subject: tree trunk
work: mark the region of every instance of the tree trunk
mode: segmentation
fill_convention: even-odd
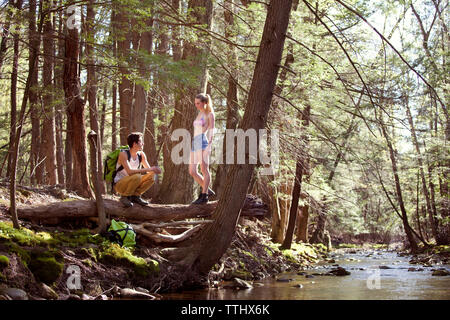
[[[136,81],[135,88],[134,97],[133,114],[131,118],[131,132],[141,132],[145,134],[145,129],[146,123],[148,99],[147,95],[148,89],[142,84]],[[145,61],[144,56],[152,54],[153,32],[147,30],[140,34],[140,41],[135,49],[138,53],[137,64],[139,68],[140,81],[148,82],[150,78],[150,70]],[[145,28],[151,29],[153,26],[153,19],[149,18],[146,22]]]
[[[17,129],[15,136],[14,146],[12,156],[12,163],[10,172],[10,206],[9,211],[11,215],[14,228],[18,229],[20,227],[18,219],[16,204],[16,183],[17,163],[19,154],[20,146],[21,135],[23,127],[26,111],[28,96],[30,89],[32,81],[32,77],[34,73],[37,66],[37,62],[38,48],[33,47],[29,58],[31,67],[28,74],[24,91]],[[41,17],[38,29],[39,34],[42,30],[43,19],[42,10],[42,6],[40,6],[40,10]]]
[[[436,241],[439,238],[438,233],[438,225],[436,216],[432,209],[430,196],[426,182],[422,158],[415,130],[415,128],[410,109],[408,101],[407,100],[405,104],[406,108],[406,112],[411,131],[411,135],[414,146],[416,150],[419,167],[419,171],[422,184],[422,189],[425,197],[426,203],[426,208],[428,215],[432,231],[433,236]]]
[[[172,121],[171,132],[168,133],[163,154],[164,156],[164,173],[159,196],[163,203],[187,203],[192,201],[194,181],[189,173],[188,166],[189,154],[183,154],[185,161],[181,164],[174,164],[171,158],[171,154],[173,147],[179,143],[179,141],[171,141],[172,131],[180,128],[189,130],[192,138],[193,131],[192,124],[196,116],[196,112],[193,100],[198,93],[203,92],[207,88],[200,88],[205,71],[197,77],[199,85],[195,87],[183,86],[175,99],[175,113]],[[195,23],[203,25],[207,25],[208,30],[211,26],[212,12],[213,3],[208,0],[190,0],[188,6],[188,10],[193,16]],[[193,66],[199,66],[204,69],[207,67],[202,57],[206,54],[204,50],[194,43],[186,41],[184,46],[182,59]],[[198,35],[204,39],[209,35]]]
[[[37,68],[33,68],[31,65],[32,61],[29,59],[29,71],[34,70],[31,76],[30,84],[29,99],[32,130],[31,147],[31,159],[30,170],[31,168],[30,180],[32,185],[43,183],[43,165],[39,163],[41,158],[40,155],[41,135],[40,120],[38,106],[38,97],[37,93],[38,87],[38,75]],[[36,30],[36,0],[29,0],[29,42],[30,44],[29,51],[30,58],[33,50],[39,51],[40,41],[40,37]]]
[[[229,171],[225,189],[220,198],[219,203],[214,213],[214,222],[206,227],[198,236],[198,241],[191,247],[171,251],[168,255],[171,259],[175,259],[184,270],[185,276],[189,278],[192,274],[206,274],[220,258],[230,245],[246,194],[247,188],[254,170],[255,164],[234,164]],[[267,118],[280,64],[292,1],[271,1],[269,5],[266,19],[252,81],[249,93],[241,128],[245,131],[251,128],[258,130],[265,127]]]
[[[87,84],[89,108],[89,117],[91,130],[98,134],[99,130],[98,117],[97,94],[97,82],[95,68],[95,60],[92,46],[90,43],[94,41],[95,31],[94,21],[95,15],[94,4],[94,0],[90,0],[87,6],[86,23],[86,44],[87,78]],[[100,138],[98,144],[95,150],[97,153],[97,172],[96,172],[98,184],[98,192],[101,194],[105,194],[105,184],[102,178],[103,171],[102,152],[102,146]]]
[[[99,176],[98,171],[99,173],[98,165],[97,161],[98,161],[97,155],[98,153],[97,149],[100,145],[100,138],[96,132],[90,131],[88,137],[90,145],[90,153],[91,171],[91,175],[93,183],[95,195],[96,202],[96,206],[99,222],[97,233],[101,233],[105,232],[107,227],[104,203],[102,196],[102,191],[104,191],[101,185],[102,181]]]
[[[292,192],[292,202],[290,208],[288,227],[286,233],[284,240],[281,247],[283,249],[290,249],[293,238],[294,230],[296,223],[297,214],[298,208],[298,202],[300,198],[302,177],[303,171],[303,165],[301,159],[297,159],[296,168],[293,191]]]
[[[228,77],[227,106],[226,123],[226,129],[236,129],[239,122],[239,112],[237,82],[238,76],[236,46],[231,44],[228,47],[227,61],[230,69],[230,74]],[[226,39],[235,39],[236,37],[235,33],[233,33],[234,19],[234,6],[232,0],[226,0],[224,3],[225,34],[224,35]],[[219,197],[224,187],[224,183],[227,175],[227,166],[225,163],[219,164],[217,170],[213,186],[213,189],[216,193],[217,197]],[[226,147],[227,143],[225,134],[223,141],[222,155],[223,163],[226,158]]]
[[[67,110],[68,122],[70,122],[70,131],[67,132],[71,137],[71,150],[74,160],[73,164],[71,189],[80,195],[86,197],[93,197],[92,191],[89,184],[87,165],[86,132],[84,123],[85,119],[84,114],[84,107],[85,101],[81,99],[80,82],[78,75],[79,38],[78,29],[73,28],[67,30],[65,37],[64,81],[63,81]]]
[[[6,16],[5,23],[2,29],[2,38],[0,44],[0,78],[2,74],[2,68],[5,55],[6,55],[8,38],[9,38],[11,19],[12,9],[14,5],[14,0],[10,0],[9,2],[8,0],[8,4],[6,7],[6,12],[7,10]],[[30,5],[31,6],[33,0],[31,0]]]
[[[12,160],[12,155],[14,146],[15,136],[17,128],[17,88],[18,70],[19,48],[19,34],[16,30],[13,35],[13,62],[11,76],[11,84],[10,97],[11,105],[10,126],[9,153],[8,157],[7,172],[10,172],[11,168]],[[21,10],[22,4],[22,0],[18,0],[14,5],[17,10]]]
[[[58,51],[57,55],[58,59],[53,59],[57,61],[56,63],[54,60],[54,80],[56,91],[58,95],[56,98],[57,101],[61,101],[56,106],[55,124],[56,132],[56,150],[57,170],[58,180],[59,184],[66,186],[66,182],[64,170],[65,166],[64,155],[63,124],[63,111],[65,107],[63,103],[63,70],[61,61],[63,61],[64,57],[64,40],[62,37],[58,37]],[[63,26],[65,22],[63,19],[63,15],[61,11],[58,14],[58,34],[61,35],[63,34]],[[59,0],[57,5],[61,5],[61,0]]]
[[[309,209],[309,205],[306,204],[301,207],[301,211],[299,217],[299,219],[297,225],[297,230],[296,235],[297,241],[301,241],[305,243],[309,242],[308,241],[308,227]]]
[[[119,118],[120,130],[120,145],[127,145],[127,136],[131,133],[130,129],[131,111],[133,96],[133,90],[131,81],[128,79],[129,73],[128,67],[130,58],[129,54],[131,42],[131,38],[129,22],[129,18],[124,9],[117,7],[114,15],[115,19],[113,23],[113,29],[118,38],[117,43],[117,50],[119,65],[119,70],[121,77],[118,88],[119,92],[120,120]]]
[[[386,130],[385,126],[381,118],[380,125],[387,144],[393,172],[395,184],[397,199],[399,204],[402,217],[402,220],[405,232],[412,252],[414,253],[417,252],[418,248],[417,244],[410,226],[408,220],[406,209],[403,200],[402,192],[400,183],[394,149]]]
[[[55,124],[54,101],[53,72],[54,40],[53,42],[53,28],[52,21],[53,15],[52,13],[48,13],[44,22],[43,47],[44,54],[43,61],[42,83],[43,91],[43,105],[44,113],[43,117],[42,134],[41,148],[43,156],[45,156],[45,164],[47,184],[54,185],[58,183],[56,164],[56,149]],[[52,0],[48,0],[43,2],[44,11],[50,10],[52,6]]]

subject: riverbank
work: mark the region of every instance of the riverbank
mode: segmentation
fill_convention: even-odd
[[[9,203],[8,190],[4,187],[0,187],[0,299],[57,299],[61,300],[122,299],[161,299],[161,293],[180,288],[180,284],[169,281],[170,267],[159,254],[161,247],[149,245],[137,237],[137,246],[132,250],[125,249],[101,236],[91,233],[90,229],[82,226],[93,227],[88,221],[79,221],[72,226],[66,224],[56,227],[41,226],[25,221],[21,221],[22,229],[16,230],[12,226],[7,208]],[[308,268],[328,256],[324,245],[294,244],[290,250],[280,250],[279,245],[270,241],[270,221],[266,219],[250,218],[241,218],[230,246],[218,264],[201,285],[212,287],[230,286],[229,281],[244,281],[235,285],[241,285],[247,281],[253,281],[275,276],[280,273]],[[71,195],[62,190],[42,191],[19,189],[17,201],[24,204],[35,204],[62,201],[70,201]]]

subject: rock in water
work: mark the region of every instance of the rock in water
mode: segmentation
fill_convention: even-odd
[[[350,275],[351,273],[343,268],[341,267],[337,267],[337,268],[330,271],[329,273],[330,273],[337,276],[343,276]]]
[[[141,292],[128,288],[123,288],[121,289],[120,290],[120,296],[123,298],[142,299],[149,300],[153,300],[156,298],[155,297],[149,294]]]
[[[248,282],[238,278],[234,278],[233,282],[233,286],[234,288],[245,289],[249,289],[254,287]]]
[[[446,276],[450,275],[450,271],[449,273],[447,270],[435,270],[434,272],[433,270],[432,276]]]

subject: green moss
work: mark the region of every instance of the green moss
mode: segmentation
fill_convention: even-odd
[[[98,262],[97,258],[97,254],[96,250],[95,250],[91,247],[89,248],[82,248],[81,250],[91,257],[95,262]]]
[[[253,275],[249,272],[245,270],[237,269],[238,270],[233,270],[232,275],[231,273],[231,278],[239,278],[245,280],[249,280],[253,279]]]
[[[89,244],[100,244],[106,240],[99,235],[94,235],[90,233],[90,230],[85,228],[71,232],[60,233],[56,232],[53,235],[53,244],[60,244],[74,248],[83,246]]]
[[[2,238],[7,240],[11,240],[21,245],[30,246],[46,244],[46,241],[42,237],[38,236],[32,231],[28,229],[22,227],[19,229],[15,229],[11,223],[5,222],[0,222],[0,239]]]
[[[0,255],[0,268],[8,267],[9,265],[9,258],[3,255]]]
[[[150,259],[148,264],[147,261],[140,257],[135,256],[128,250],[130,249],[120,247],[119,245],[114,243],[109,243],[99,254],[99,259],[107,263],[118,263],[127,266],[131,267],[135,273],[139,276],[145,277],[151,274],[159,273],[159,265],[157,261],[151,260]]]
[[[433,253],[438,253],[436,254],[443,253],[449,253],[450,251],[450,245],[436,245],[438,246],[434,246],[432,250]]]
[[[313,244],[313,247],[321,253],[322,253],[326,254],[328,250],[327,251],[327,247],[324,244],[320,243],[316,243],[318,244]]]
[[[81,262],[87,266],[90,267],[92,267],[93,264],[92,261],[88,258],[85,259],[84,258]]]
[[[264,249],[269,256],[272,257],[273,255],[272,249],[271,251],[268,247],[265,246]]]
[[[297,263],[297,256],[294,252],[294,251],[290,249],[285,249],[287,250],[282,250],[282,254],[289,260],[292,262]]]
[[[31,258],[30,254],[28,250],[24,249],[15,243],[11,241],[10,241],[6,243],[7,249],[8,247],[8,252],[13,253],[15,253],[21,260],[25,266],[28,266],[28,264],[31,260]]]
[[[50,285],[56,281],[59,278],[63,271],[64,264],[56,260],[62,260],[62,257],[60,253],[56,251],[49,250],[47,251],[31,251],[31,260],[28,265],[28,267],[38,281],[40,281]]]

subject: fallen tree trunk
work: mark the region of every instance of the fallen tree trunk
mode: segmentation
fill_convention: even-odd
[[[146,206],[135,205],[131,208],[124,208],[119,201],[104,199],[104,205],[106,216],[118,218],[131,222],[156,221],[168,221],[210,216],[217,206],[217,200],[203,205],[193,205],[171,204],[164,205],[160,204],[150,204]],[[91,200],[76,200],[72,201],[58,202],[45,205],[35,206],[21,206],[17,208],[17,211],[19,219],[49,221],[63,219],[75,219],[97,217],[97,210],[95,201]],[[266,212],[266,207],[249,195],[242,211],[242,216],[264,216]]]

